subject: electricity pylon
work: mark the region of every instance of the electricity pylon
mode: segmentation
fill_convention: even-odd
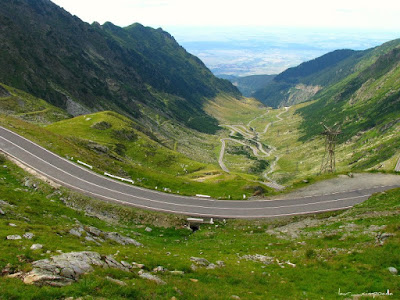
[[[325,143],[325,154],[322,161],[321,168],[321,173],[329,172],[334,174],[335,170],[335,149],[337,137],[341,132],[340,128],[339,127],[335,129],[327,126],[321,122],[321,124],[324,128],[325,130],[321,134],[326,136]]]

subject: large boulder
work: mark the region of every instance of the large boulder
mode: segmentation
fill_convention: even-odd
[[[126,271],[130,271],[128,269],[114,259],[111,255],[107,256],[102,256],[96,252],[85,251],[81,252],[74,252],[66,253],[46,259],[36,261],[32,263],[33,270],[23,276],[24,283],[28,284],[58,286],[64,286],[70,284],[75,281],[78,280],[81,275],[93,271],[93,266],[97,266],[105,268],[114,268]]]

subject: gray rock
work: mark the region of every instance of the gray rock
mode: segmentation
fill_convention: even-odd
[[[70,234],[75,236],[80,237],[82,236],[82,233],[77,230],[73,228],[69,231]]]
[[[157,273],[159,272],[163,273],[168,271],[167,269],[162,266],[159,266],[155,268],[154,267],[153,272]]]
[[[120,280],[115,279],[108,276],[106,276],[106,279],[109,280],[109,281],[121,286],[126,286],[128,285],[124,282]]]
[[[104,232],[99,229],[95,227],[91,226],[86,226],[88,227],[85,227],[86,232],[98,237]]]
[[[170,274],[175,275],[183,275],[184,273],[184,271],[174,270],[175,271],[170,271]]]
[[[231,299],[239,300],[242,299],[238,296],[236,295],[231,295]]]
[[[220,267],[225,267],[225,263],[226,262],[222,261],[218,260],[220,261],[216,261],[217,266]]]
[[[388,269],[391,274],[396,275],[398,274],[398,270],[394,267],[389,267]]]
[[[131,244],[136,246],[139,247],[143,246],[142,244],[131,238],[127,237],[124,236],[116,232],[107,232],[105,233],[104,234],[104,238],[107,240],[111,240],[116,242],[122,245],[131,245]]]
[[[75,117],[76,116],[87,114],[89,114],[92,112],[85,107],[68,96],[66,96],[67,99],[66,104],[66,108],[68,113]]]
[[[25,239],[32,239],[34,236],[34,234],[30,232],[25,233],[23,236]]]
[[[146,266],[144,264],[140,264],[135,262],[132,262],[132,268],[137,268],[142,269]]]
[[[87,251],[82,252],[74,252],[66,253],[46,259],[33,262],[32,264],[33,270],[23,276],[24,283],[28,284],[58,286],[64,286],[70,284],[78,279],[83,274],[93,271],[93,266],[99,266],[105,268],[116,268],[125,271],[129,271],[124,266],[116,261],[111,255],[103,257],[98,253]]]
[[[0,200],[0,206],[13,206],[11,205],[7,202],[3,200]]]
[[[8,235],[7,238],[7,240],[19,240],[23,238],[19,235]]]
[[[32,188],[37,188],[37,184],[30,179],[29,178],[25,178],[24,185],[25,187]]]
[[[211,263],[205,268],[208,269],[212,270],[217,268],[217,266],[215,264]]]
[[[132,264],[129,263],[125,261],[121,261],[121,263],[125,268],[132,269],[133,268]]]
[[[87,147],[95,152],[100,154],[104,153],[108,153],[110,151],[108,147],[100,144],[98,144],[92,141],[90,141],[89,143],[88,141]]]
[[[376,242],[381,244],[382,245],[384,244],[387,239],[394,236],[394,234],[390,233],[378,233],[376,237]]]
[[[148,227],[146,227],[145,230],[147,232],[152,232],[152,228]]]
[[[0,207],[0,215],[5,215],[5,213]]]
[[[86,236],[85,239],[85,240],[89,242],[93,242],[97,244],[98,245],[99,245],[101,244],[97,242],[94,238],[90,236]]]
[[[145,272],[142,270],[140,270],[138,274],[139,274],[139,277],[145,279],[156,282],[157,284],[161,285],[165,285],[166,283],[166,282],[162,280],[158,277],[149,273]]]
[[[253,255],[246,255],[242,256],[242,259],[251,260],[251,261],[260,262],[268,265],[269,264],[273,263],[274,259],[273,257],[257,254]]]
[[[189,259],[197,265],[202,266],[208,267],[206,266],[210,265],[210,262],[206,259],[204,258],[192,257]]]
[[[13,223],[9,223],[8,225],[12,227],[17,227],[17,225]]]
[[[44,247],[40,244],[34,244],[29,248],[32,250],[38,250],[43,248]]]

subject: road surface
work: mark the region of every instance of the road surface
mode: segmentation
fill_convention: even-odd
[[[145,189],[113,180],[100,175],[75,164],[0,126],[0,149],[29,167],[48,178],[64,186],[96,198],[115,203],[134,206],[140,208],[192,216],[222,218],[260,218],[285,216],[314,213],[349,208],[367,199],[373,193],[400,186],[400,180],[384,186],[371,186],[367,188],[343,192],[339,191],[333,194],[300,197],[282,200],[234,201],[207,199],[192,197],[187,197],[159,192]]]

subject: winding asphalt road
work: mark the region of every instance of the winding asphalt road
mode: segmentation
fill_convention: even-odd
[[[0,126],[0,150],[6,153],[44,176],[64,186],[102,200],[146,209],[192,216],[222,218],[257,218],[274,217],[313,213],[337,210],[348,208],[365,200],[373,193],[400,186],[400,182],[385,186],[371,186],[370,188],[336,193],[327,195],[302,197],[292,199],[280,200],[234,201],[206,199],[195,197],[187,197],[159,192],[145,189],[113,180],[97,174],[73,163]]]

